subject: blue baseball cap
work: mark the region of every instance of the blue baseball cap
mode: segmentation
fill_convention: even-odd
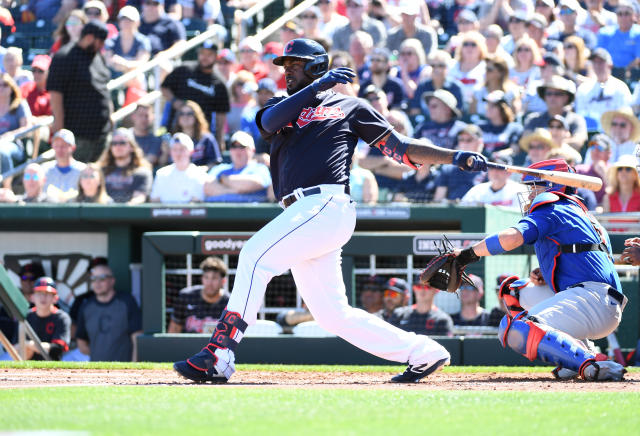
[[[274,80],[270,78],[263,78],[258,82],[258,86],[257,90],[258,92],[262,90],[267,90],[273,93],[274,95],[277,91],[277,86]]]

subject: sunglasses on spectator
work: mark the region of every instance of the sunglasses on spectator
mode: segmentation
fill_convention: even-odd
[[[195,115],[193,111],[181,111],[177,113],[179,114],[177,115],[182,116],[193,116]]]
[[[128,142],[127,141],[123,141],[113,140],[115,141],[111,141],[110,144],[112,146],[123,146],[128,144]]]
[[[529,146],[529,150],[543,150],[547,148],[547,146],[546,144],[536,143],[531,143]]]
[[[612,122],[611,125],[611,127],[615,127],[626,128],[628,124],[625,122]]]
[[[86,16],[99,16],[101,15],[101,11],[98,9],[91,8],[84,11]]]
[[[458,137],[457,142],[460,143],[471,143],[475,141],[477,139],[473,137]]]
[[[411,51],[402,51],[404,52],[400,52],[400,56],[413,56],[415,53]]]
[[[511,17],[509,20],[509,23],[524,23],[525,20],[520,19],[515,17]]]
[[[387,59],[383,58],[373,58],[372,57],[371,62],[376,62],[383,63],[387,62]]]
[[[618,169],[617,167],[617,172],[630,172],[635,171],[635,168],[627,167],[619,167]]]
[[[520,52],[531,52],[531,48],[527,47],[520,47],[515,51]]]
[[[572,44],[566,44],[564,47],[564,49],[577,49],[576,45]]]
[[[467,41],[462,44],[463,47],[477,47],[477,44],[475,42]]]
[[[443,69],[447,68],[447,65],[445,64],[431,64],[431,67],[434,69]]]
[[[235,142],[228,147],[231,149],[243,149],[248,148],[243,145],[239,143]]]
[[[544,94],[545,97],[550,96],[554,97],[555,96],[561,96],[565,95],[565,92],[561,91],[546,91]]]
[[[317,16],[312,14],[303,14],[305,15],[300,15],[300,18],[303,19],[313,19],[313,20],[317,19]]]
[[[576,12],[572,10],[567,8],[562,8],[560,11],[560,15],[570,15],[575,13]]]
[[[376,95],[374,95],[370,97],[367,97],[367,100],[370,102],[379,101],[380,99],[381,98]]]
[[[633,15],[633,12],[629,11],[616,11],[616,15],[621,16],[629,16]]]
[[[22,275],[21,278],[21,280],[26,281],[33,281],[35,280],[35,276],[29,275]]]
[[[92,179],[97,178],[97,174],[92,172],[93,173],[82,173],[80,176],[81,179]]]
[[[113,275],[109,274],[102,274],[100,275],[90,276],[90,281],[94,282],[97,281],[103,281],[105,280],[113,277]]]
[[[41,74],[45,72],[44,70],[37,68],[32,68],[32,73],[35,74]]]
[[[460,18],[457,22],[458,25],[464,25],[473,24],[473,22],[467,20],[461,19]]]
[[[40,180],[40,178],[38,174],[34,173],[33,174],[29,173],[24,173],[23,176],[23,180],[31,180],[36,181]]]
[[[393,298],[403,294],[400,294],[402,293],[396,291],[390,290],[385,290],[383,294],[383,297],[388,298]]]
[[[487,65],[486,67],[486,71],[489,72],[495,71],[498,69],[495,66],[491,65]]]
[[[549,127],[549,129],[564,129],[564,126],[560,124],[550,124]]]

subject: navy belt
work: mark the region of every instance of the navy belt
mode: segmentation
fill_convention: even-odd
[[[301,189],[303,190],[298,191],[299,197],[303,197],[320,194],[322,191],[319,186],[314,186],[316,187],[312,187]],[[299,198],[293,193],[292,193],[282,198],[282,205],[287,208],[297,201]],[[348,195],[350,191],[349,186],[345,185],[344,190]]]
[[[617,301],[619,305],[622,305],[624,300],[624,295],[620,292],[610,286],[608,286],[607,292],[609,296],[610,296],[615,300]],[[568,288],[580,287],[584,288],[584,284],[579,284],[571,286]]]

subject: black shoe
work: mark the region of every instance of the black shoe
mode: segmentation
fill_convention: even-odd
[[[450,359],[448,358],[444,358],[432,364],[413,365],[409,365],[407,369],[401,374],[394,376],[391,380],[391,382],[398,383],[415,383],[426,377],[449,363]]]

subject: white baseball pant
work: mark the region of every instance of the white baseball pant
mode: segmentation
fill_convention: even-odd
[[[235,281],[227,309],[238,313],[250,325],[254,324],[268,284],[272,277],[291,269],[297,287],[314,318],[320,326],[362,349],[381,358],[415,365],[434,362],[449,357],[449,353],[439,344],[426,336],[404,331],[365,311],[351,307],[348,303],[341,271],[341,247],[352,237],[356,220],[355,204],[340,185],[320,185],[321,193],[300,198],[248,240],[241,251]],[[233,339],[240,340],[240,333]]]

